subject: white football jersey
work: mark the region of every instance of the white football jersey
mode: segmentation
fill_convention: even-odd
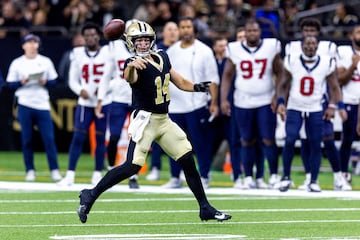
[[[109,92],[113,93],[112,94],[112,101],[114,102],[125,103],[130,105],[132,101],[132,93],[130,85],[124,78],[124,67],[126,59],[132,57],[126,46],[124,41],[119,39],[115,41],[109,42],[108,48],[109,50],[108,58],[105,64],[104,71],[102,78],[99,84],[98,95],[97,94],[98,99],[104,99]]]
[[[79,97],[78,102],[79,105],[90,107],[95,107],[97,104],[97,93],[100,81],[102,77],[104,71],[105,63],[108,58],[108,46],[103,46],[100,50],[95,52],[91,52],[87,51],[85,47],[80,47],[74,48],[71,57],[71,61],[69,73],[69,85],[72,91],[79,96],[80,94],[81,90],[83,89],[87,91],[90,97],[91,98],[86,99]],[[111,94],[107,94],[102,103],[105,105],[111,103]]]
[[[326,85],[327,80],[326,79],[335,69],[335,63],[334,59],[327,55],[322,56],[318,56],[318,60],[313,63],[309,64],[305,64],[301,59],[300,55],[297,54],[291,55],[286,56],[284,60],[284,67],[291,73],[292,77],[291,86],[287,105],[287,109],[291,109],[299,111],[308,112],[317,112],[322,111],[323,90]]]
[[[27,83],[16,90],[15,94],[18,98],[18,103],[25,106],[35,109],[42,110],[50,110],[49,95],[47,88],[40,84],[38,80],[41,76],[47,80],[55,80],[58,76],[58,75],[51,60],[49,58],[39,54],[35,58],[29,59],[24,55],[17,58],[12,61],[10,65],[6,81],[9,82],[15,82],[20,81],[24,79],[30,79]],[[31,81],[32,75],[34,78]],[[35,77],[36,75],[39,77]]]
[[[273,61],[276,55],[280,53],[281,49],[281,44],[279,40],[271,38],[266,39],[262,39],[258,47],[254,48],[250,48],[246,45],[246,41],[242,42],[232,42],[228,44],[229,58],[235,66],[236,70],[235,88],[234,95],[234,106],[242,108],[256,108],[270,104],[274,93],[273,69],[272,68]]]
[[[337,49],[337,45],[333,42],[332,41],[320,40],[318,44],[317,54],[321,56],[325,55],[329,55],[332,58],[336,58],[337,56],[338,51]],[[285,56],[292,54],[292,55],[296,54],[300,55],[302,53],[301,42],[300,40],[295,40],[297,41],[291,41],[285,45]]]
[[[342,86],[343,102],[349,104],[357,105],[360,101],[360,73],[359,64],[357,68],[353,73],[352,78],[346,85]],[[345,46],[339,46],[338,49],[339,54],[338,56],[337,63],[338,67],[343,67],[347,69],[351,66],[352,62],[352,56],[355,52],[355,51],[351,45],[347,45]],[[355,54],[360,54],[360,51]]]
[[[208,81],[219,84],[219,78],[216,61],[212,49],[200,41],[195,39],[194,45],[182,49],[180,40],[177,42],[168,49],[167,52],[173,69],[186,79],[195,83]],[[187,113],[201,108],[208,105],[209,96],[207,93],[191,92],[186,92],[177,88],[174,84],[170,83],[170,88],[171,100],[169,106],[169,113]]]

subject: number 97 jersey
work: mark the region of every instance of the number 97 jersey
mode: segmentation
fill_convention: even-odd
[[[235,88],[234,97],[234,103],[236,107],[245,108],[256,108],[270,104],[273,96],[274,90],[273,71],[272,66],[276,55],[280,53],[281,49],[281,44],[279,40],[271,38],[266,39],[262,39],[257,47],[251,48],[247,46],[245,41],[241,42],[232,42],[228,44],[229,57],[235,66],[236,70]]]

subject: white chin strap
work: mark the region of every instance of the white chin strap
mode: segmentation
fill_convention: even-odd
[[[136,50],[136,55],[141,57],[145,57],[149,55],[150,53],[150,51],[142,52],[137,52]]]

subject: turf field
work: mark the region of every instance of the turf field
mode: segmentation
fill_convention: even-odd
[[[310,193],[292,190],[286,193],[270,190],[250,190],[246,191],[233,189],[229,175],[219,172],[212,172],[212,187],[207,191],[210,202],[219,209],[225,211],[234,217],[228,222],[201,222],[198,217],[198,205],[187,188],[176,190],[163,190],[158,186],[167,180],[168,174],[166,160],[163,161],[164,170],[161,176],[163,180],[152,182],[145,181],[145,175],[140,175],[140,190],[129,190],[125,181],[102,195],[93,207],[86,224],[82,224],[78,219],[76,212],[78,205],[78,190],[89,186],[93,163],[90,157],[84,154],[78,163],[76,184],[69,188],[60,188],[50,181],[44,154],[36,154],[36,162],[38,177],[35,183],[23,183],[24,175],[21,153],[4,153],[0,154],[0,239],[19,239],[23,240],[32,239],[179,239],[360,239],[360,206],[359,177],[353,177],[354,192],[332,192],[332,174],[327,171],[326,162],[319,179],[324,192],[320,193]],[[301,171],[295,171],[293,177],[296,184],[300,184],[304,180]],[[59,154],[61,168],[65,173],[67,154]],[[295,165],[299,164],[297,158]]]

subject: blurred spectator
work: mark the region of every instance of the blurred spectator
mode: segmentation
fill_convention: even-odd
[[[242,0],[230,0],[230,6],[228,11],[227,14],[232,17],[236,20],[236,25],[237,27],[246,25],[245,24],[246,20],[252,17],[252,7],[250,4],[242,2],[244,1]]]
[[[227,6],[228,8],[227,0],[215,0],[214,3],[214,13],[210,15],[209,22],[209,38],[214,39],[220,37],[224,37],[228,39],[233,38],[235,34],[236,28],[236,23],[235,19],[227,14]]]
[[[205,8],[203,8],[202,12],[200,12],[197,17],[196,15],[195,8],[191,5],[187,3],[183,3],[180,5],[179,12],[179,18],[184,17],[189,17],[193,18],[194,27],[195,27],[196,38],[200,39],[201,40],[206,40],[208,35],[209,29],[209,27],[207,23],[208,21],[208,16],[209,12],[205,12],[208,10]]]
[[[236,36],[236,41],[240,42],[245,40],[245,34],[246,36],[245,27],[240,27],[237,29]]]
[[[283,18],[283,12],[279,9],[276,7],[275,0],[263,0],[261,8],[259,8],[255,13],[255,17],[256,19],[260,24],[262,36],[261,34],[261,38],[265,38],[274,37],[279,38],[283,36],[282,31],[283,30],[281,27],[281,22]]]
[[[187,2],[189,4],[194,8],[195,12],[196,15],[200,14],[205,11],[208,12],[210,12],[210,8],[206,1],[204,0],[188,0],[184,2]]]
[[[158,15],[157,8],[155,4],[156,0],[145,0],[136,8],[132,18],[150,23],[153,22]]]
[[[179,40],[179,32],[177,24],[174,22],[171,21],[166,23],[163,29],[161,38],[162,40],[157,43],[157,47],[158,49],[162,49],[165,51],[172,45]]]
[[[42,10],[44,9],[40,9],[36,11],[33,17],[32,22],[33,22],[33,26],[46,26],[47,24],[47,15],[46,11]]]
[[[28,30],[31,26],[31,22],[27,19],[24,17],[23,10],[23,6],[20,2],[11,1],[3,3],[2,8],[2,16],[0,19],[0,27],[4,27],[17,28],[15,29],[1,30],[0,33],[0,38],[3,38],[9,36],[22,36],[29,32],[28,31]]]
[[[27,0],[26,3],[24,11],[24,17],[31,22],[33,22],[34,17],[36,13],[39,8],[39,4],[37,0]]]
[[[70,62],[71,57],[72,49],[73,48],[83,46],[85,45],[85,41],[81,33],[77,33],[73,36],[72,41],[72,48],[68,50],[69,51],[64,52],[59,63],[58,68],[58,72],[59,76],[58,83],[62,84],[63,85],[68,86],[69,74],[70,65],[71,61]]]
[[[335,11],[335,15],[332,20],[333,25],[337,28],[336,29],[333,36],[337,38],[343,38],[348,37],[349,33],[351,33],[351,28],[359,22],[359,19],[355,11],[351,6],[346,4],[343,2],[339,4]]]
[[[165,0],[161,0],[157,3],[157,7],[158,15],[153,22],[150,23],[156,32],[158,32],[163,28],[166,23],[170,21],[177,22],[177,16],[173,15],[173,14],[170,10],[170,4]]]
[[[47,2],[44,4],[48,11],[47,20],[47,25],[52,26],[64,26],[66,20],[69,16],[71,12],[66,11],[66,7],[73,1],[71,0],[44,0]]]
[[[64,13],[65,11],[65,16],[67,16],[65,27],[71,32],[75,32],[77,31],[79,27],[83,26],[85,22],[89,21],[89,9],[88,7],[83,1],[79,0],[72,0],[70,4],[65,8]]]
[[[284,22],[283,20],[284,27],[284,31],[286,35],[286,37],[294,37],[294,20],[296,15],[298,11],[298,6],[297,8],[296,0],[281,0],[280,3],[280,7],[282,10],[284,14]]]
[[[125,11],[119,3],[114,0],[100,0],[100,7],[99,11],[95,14],[92,20],[98,24],[102,27],[104,27],[111,19],[115,18],[119,18],[125,21],[129,19],[128,18],[125,12]]]

